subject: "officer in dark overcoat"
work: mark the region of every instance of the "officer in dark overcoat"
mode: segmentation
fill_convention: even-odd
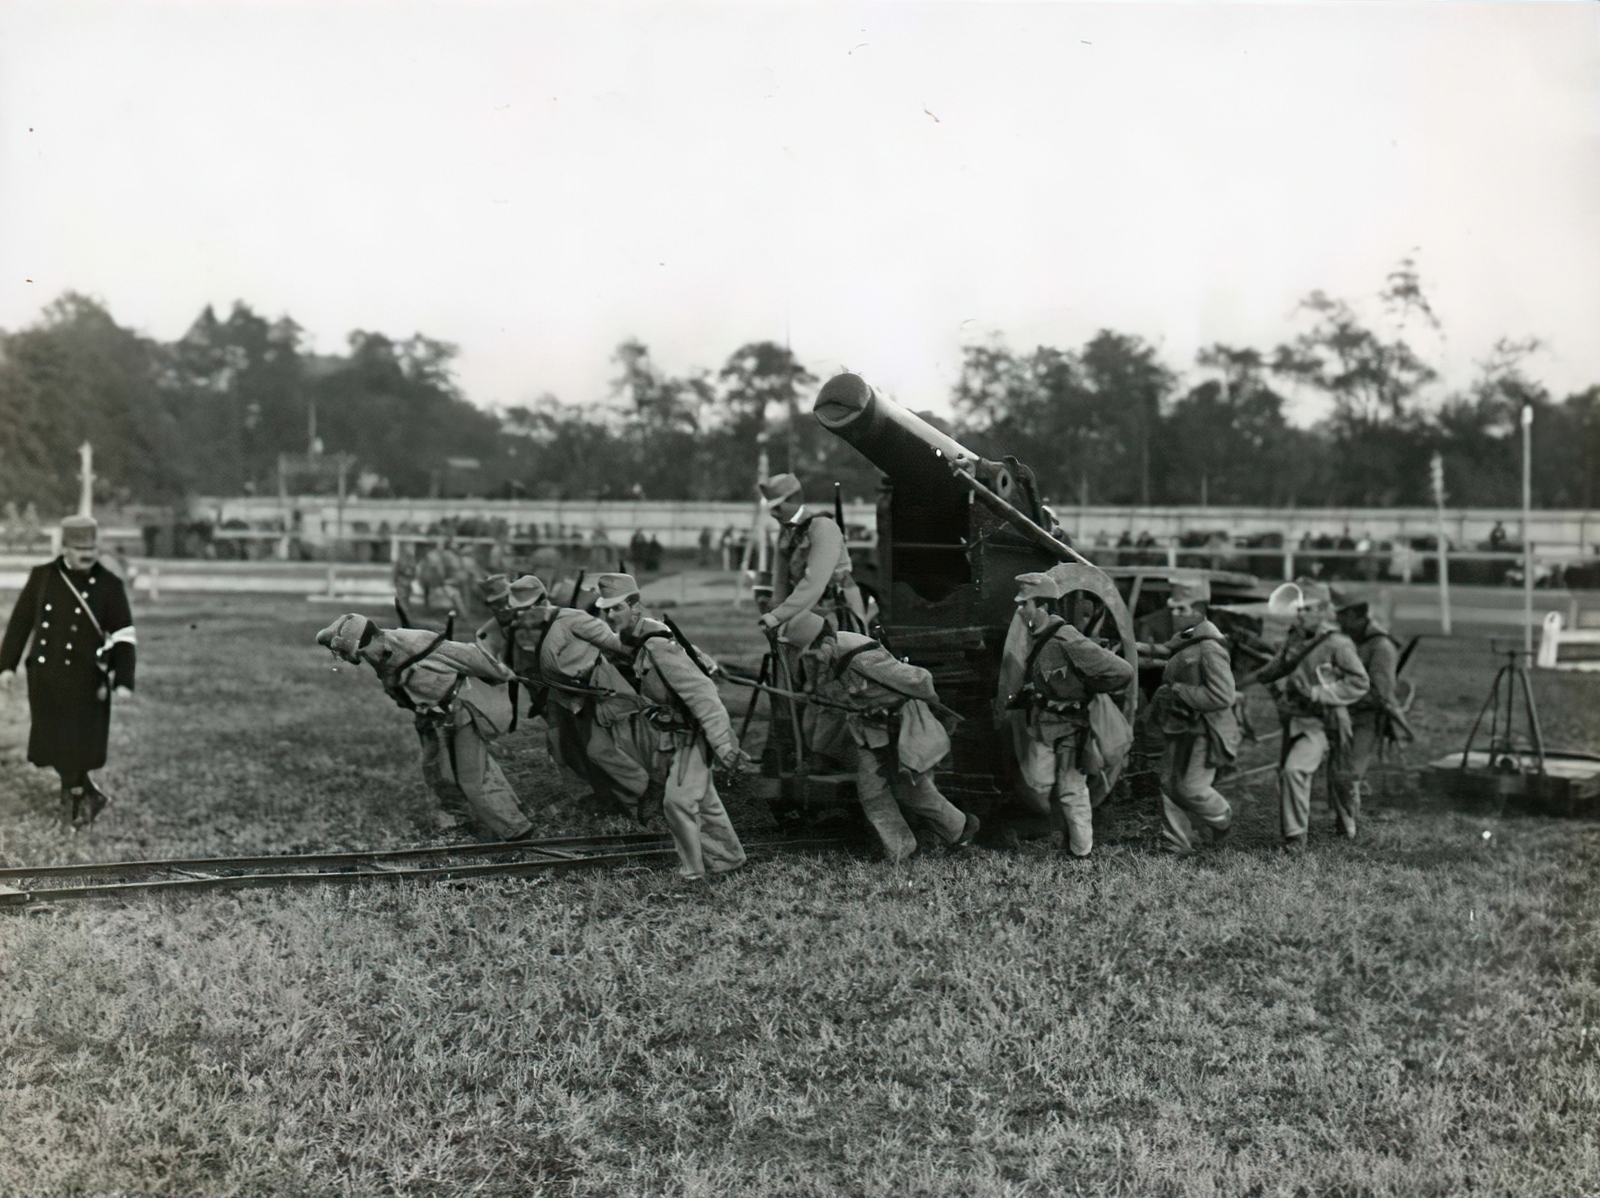
[[[136,638],[127,595],[122,581],[97,561],[97,524],[90,516],[71,516],[61,523],[62,555],[33,569],[15,605],[0,645],[0,683],[9,687],[18,663],[25,659],[31,720],[27,760],[38,766],[55,768],[61,778],[63,818],[76,827],[91,824],[110,799],[94,783],[89,773],[105,765],[112,698],[131,698],[134,680]]]

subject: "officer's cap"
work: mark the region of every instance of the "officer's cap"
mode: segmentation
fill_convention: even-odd
[[[330,626],[318,632],[316,636],[317,644],[348,658],[353,658],[362,647],[371,641],[377,629],[368,618],[355,612],[339,616]]]
[[[1016,576],[1015,580],[1020,586],[1014,601],[1019,603],[1025,600],[1055,600],[1061,598],[1062,592],[1059,584],[1055,579],[1044,573],[1031,572]]]
[[[520,609],[532,606],[544,599],[547,593],[545,585],[537,576],[525,573],[509,584],[508,591],[510,608]]]
[[[803,651],[811,646],[826,628],[826,620],[820,615],[811,611],[802,611],[791,618],[784,626],[779,637],[781,641]]]
[[[478,591],[485,602],[492,605],[506,601],[511,594],[509,582],[505,574],[491,574],[478,583]]]
[[[1167,606],[1173,606],[1211,601],[1211,590],[1209,578],[1203,575],[1175,575],[1169,578],[1170,591]]]
[[[61,542],[64,547],[81,548],[87,549],[96,547],[98,525],[93,517],[84,515],[71,515],[61,521]]]
[[[604,573],[597,578],[598,598],[595,605],[601,609],[607,609],[619,606],[639,597],[639,586],[632,575],[623,573]]]
[[[799,495],[803,487],[797,476],[792,473],[781,473],[760,484],[760,491],[769,504],[775,504]]]

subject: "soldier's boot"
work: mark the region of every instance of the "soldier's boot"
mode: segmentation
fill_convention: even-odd
[[[980,828],[980,820],[976,815],[969,813],[964,813],[964,829],[948,847],[947,851],[951,853],[959,852],[973,844]]]
[[[61,787],[59,814],[60,821],[64,827],[71,827],[75,825],[76,807],[76,801],[73,795],[73,788],[68,784],[64,782]]]
[[[69,789],[70,807],[69,823],[71,827],[76,830],[84,826],[84,822],[88,809],[89,801],[85,785],[76,785]]]
[[[99,788],[92,780],[85,779],[86,794],[84,807],[79,811],[84,827],[92,826],[98,817],[111,801],[110,796]]]

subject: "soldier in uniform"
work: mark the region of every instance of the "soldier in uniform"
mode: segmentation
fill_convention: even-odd
[[[832,517],[809,510],[804,506],[801,483],[795,475],[784,472],[761,484],[761,492],[781,527],[774,562],[773,585],[774,606],[760,618],[762,627],[774,632],[801,611],[814,610],[830,619],[835,629],[865,630],[866,611],[861,594],[853,579],[850,557],[842,529]]]
[[[1366,774],[1386,739],[1414,736],[1395,696],[1400,645],[1388,630],[1370,616],[1368,601],[1334,594],[1336,613],[1341,631],[1352,639],[1370,682],[1368,693],[1349,706],[1352,736],[1348,749],[1333,758],[1333,789],[1335,816],[1340,833],[1354,839],[1366,788]]]
[[[710,675],[715,665],[691,646],[681,644],[666,625],[644,616],[638,586],[631,574],[605,573],[598,580],[598,605],[612,631],[626,644],[632,656],[631,669],[640,697],[652,706],[639,716],[654,733],[655,771],[664,777],[663,813],[680,859],[680,876],[693,882],[736,869],[745,862],[745,853],[718,794],[710,765],[713,759],[730,771],[742,771],[752,764],[734,737],[731,721]]]
[[[1046,573],[1028,573],[1017,576],[1019,588],[1015,601],[1029,634],[1028,656],[1020,692],[1008,698],[1008,706],[1026,711],[1016,743],[1022,798],[1035,810],[1052,814],[1062,828],[1063,848],[1075,858],[1087,858],[1093,847],[1092,802],[1084,765],[1090,748],[1089,704],[1095,694],[1120,692],[1133,682],[1135,670],[1128,662],[1095,642],[1055,612],[1054,605],[1063,596],[1058,582]]]
[[[951,751],[948,735],[933,713],[942,708],[928,670],[901,661],[870,636],[843,630],[836,633],[818,613],[804,610],[789,619],[781,638],[799,653],[808,694],[849,709],[843,722],[854,751],[858,798],[890,861],[908,858],[919,847],[903,812],[920,816],[953,851],[969,846],[979,829],[979,819],[952,805],[934,785],[933,770]]]
[[[0,645],[0,683],[9,688],[24,655],[31,720],[27,759],[35,765],[54,768],[60,777],[62,818],[76,828],[91,824],[110,800],[89,775],[105,765],[112,699],[130,699],[133,693],[136,637],[123,581],[97,561],[97,523],[89,516],[71,516],[61,522],[61,556],[33,569],[17,600]]]
[[[491,658],[515,669],[514,652],[514,629],[517,612],[512,606],[511,584],[504,573],[490,575],[478,583],[478,593],[491,617],[479,626],[475,634],[475,641]]]
[[[1269,613],[1293,617],[1294,623],[1278,653],[1252,677],[1263,684],[1283,683],[1273,691],[1283,725],[1279,778],[1281,831],[1287,848],[1303,850],[1308,832],[1311,790],[1315,773],[1332,748],[1336,753],[1348,749],[1353,735],[1349,707],[1368,693],[1371,684],[1354,642],[1340,630],[1332,607],[1331,592],[1326,583],[1303,579],[1277,587],[1269,599]],[[1339,831],[1353,839],[1355,832],[1354,814],[1347,811],[1338,813]]]
[[[488,833],[510,840],[525,836],[532,826],[488,745],[500,732],[472,700],[470,678],[497,685],[508,681],[511,672],[479,647],[447,639],[444,634],[422,629],[381,629],[364,615],[345,614],[317,634],[316,642],[347,662],[371,664],[386,692],[399,706],[413,712],[421,746],[424,777],[447,815],[463,815]]]
[[[631,742],[632,688],[614,663],[628,660],[630,653],[605,621],[578,608],[555,606],[540,580],[529,575],[512,583],[512,606],[516,613],[517,673],[547,683],[547,689],[535,698],[547,724],[550,753],[555,763],[591,789],[598,805],[638,816],[640,802],[649,787],[649,764]],[[603,697],[599,691],[614,692],[614,697]]]
[[[1209,579],[1172,577],[1167,607],[1177,631],[1165,644],[1139,647],[1152,660],[1165,662],[1161,685],[1154,696],[1151,718],[1165,738],[1162,774],[1165,846],[1181,855],[1194,852],[1197,845],[1196,820],[1210,829],[1213,841],[1220,840],[1230,830],[1233,814],[1230,803],[1213,786],[1217,770],[1235,759],[1243,735],[1235,710],[1236,690],[1226,638],[1208,616]]]

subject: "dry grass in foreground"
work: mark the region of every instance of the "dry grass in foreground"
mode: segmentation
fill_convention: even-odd
[[[1399,802],[1378,813],[1358,846],[1318,840],[1303,860],[1271,852],[1270,804],[1258,790],[1235,845],[1187,863],[1153,853],[1146,812],[1109,811],[1103,855],[1076,867],[1042,845],[915,860],[900,870],[845,856],[770,857],[703,896],[683,893],[665,870],[436,888],[259,892],[0,915],[0,1194],[1335,1194],[1600,1194],[1600,830],[1592,823],[1470,817]],[[70,842],[49,825],[50,781],[19,765],[0,765],[0,809],[8,861],[417,842],[429,818],[404,725],[368,678],[329,674],[327,658],[304,648],[304,608],[240,603],[220,611],[144,613],[145,697],[118,730],[115,806],[99,832]],[[541,797],[545,830],[603,826],[575,808],[528,739],[508,747],[519,786]],[[1429,735],[1454,736],[1475,670],[1439,653],[1423,659]],[[243,640],[257,652],[213,673],[229,644]]]

